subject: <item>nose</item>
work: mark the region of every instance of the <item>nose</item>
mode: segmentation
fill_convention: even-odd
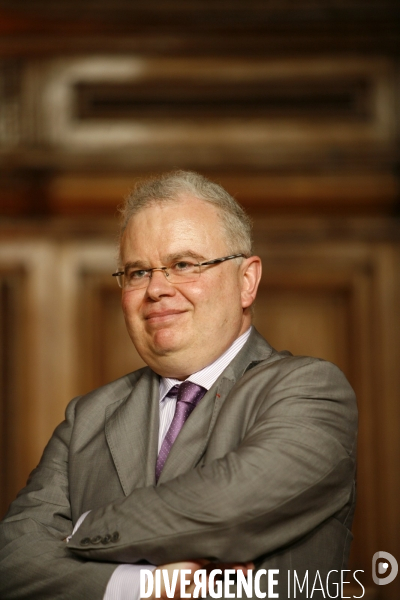
[[[162,296],[171,296],[175,295],[176,291],[175,287],[168,281],[168,275],[166,271],[161,269],[154,269],[151,274],[146,291],[146,295],[151,299],[156,300]]]

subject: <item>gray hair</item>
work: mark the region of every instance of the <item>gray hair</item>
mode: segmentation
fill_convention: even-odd
[[[178,201],[188,195],[211,204],[218,209],[230,249],[231,253],[242,253],[249,257],[253,254],[252,239],[252,222],[240,204],[220,185],[195,172],[181,170],[177,170],[148,178],[138,181],[127,197],[124,204],[120,210],[122,219],[121,223],[120,240],[131,217],[146,207],[156,204],[172,201]]]

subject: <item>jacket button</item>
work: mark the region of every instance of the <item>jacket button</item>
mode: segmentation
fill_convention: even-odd
[[[80,545],[85,546],[90,544],[91,542],[90,538],[88,537],[86,537],[82,539],[81,538]]]
[[[101,535],[98,535],[96,536],[92,538],[91,537],[91,542],[92,544],[96,544],[100,543],[102,539]]]
[[[117,542],[118,541],[120,537],[119,532],[114,532],[111,537],[111,541],[113,542]]]
[[[110,534],[106,534],[101,540],[102,545],[103,544],[107,544],[110,543],[111,539],[111,535]]]

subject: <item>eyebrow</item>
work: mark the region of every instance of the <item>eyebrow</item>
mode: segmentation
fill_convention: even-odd
[[[170,264],[183,258],[191,258],[199,262],[207,260],[205,256],[194,252],[190,250],[180,251],[182,252],[166,255],[165,259],[165,263]],[[144,270],[152,268],[142,260],[138,260],[136,261],[130,261],[125,264],[124,269],[142,269]]]
[[[165,258],[166,262],[171,263],[172,263],[177,260],[184,258],[191,258],[199,262],[204,261],[207,259],[202,255],[201,255],[189,250],[186,251],[172,254],[166,256]]]

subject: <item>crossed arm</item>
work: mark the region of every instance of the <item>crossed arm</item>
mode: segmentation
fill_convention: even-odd
[[[264,410],[262,404],[255,421],[237,448],[217,460],[213,460],[159,486],[136,489],[129,496],[90,513],[67,547],[64,540],[72,531],[68,481],[68,447],[73,424],[74,404],[69,405],[66,421],[58,427],[45,452],[40,465],[32,474],[28,485],[13,504],[0,532],[0,597],[9,600],[26,598],[42,600],[53,598],[55,589],[60,600],[86,600],[89,590],[91,599],[102,598],[108,581],[118,563],[146,560],[157,565],[185,560],[207,559],[223,562],[247,562],[299,539],[347,503],[354,474],[354,461],[350,455],[354,440],[355,410],[352,392],[344,378],[331,364],[314,362],[304,366],[302,397],[292,397],[290,376],[281,388],[272,407]],[[105,546],[81,544],[82,538],[95,536],[99,533],[121,532],[120,539]],[[330,381],[328,394],[321,384],[327,377]]]

